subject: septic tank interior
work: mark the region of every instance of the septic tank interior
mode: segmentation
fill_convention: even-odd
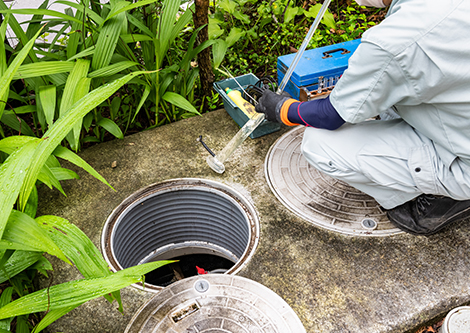
[[[455,307],[469,302],[469,245],[470,226],[467,220],[456,224],[433,236],[419,237],[401,233],[390,225],[383,213],[372,199],[353,189],[315,172],[305,164],[298,152],[298,144],[301,130],[284,127],[279,131],[253,139],[248,138],[224,164],[226,169],[223,174],[214,173],[205,162],[207,152],[196,139],[201,135],[213,151],[220,151],[240,128],[224,110],[219,110],[89,148],[79,155],[91,165],[114,187],[115,191],[70,165],[83,178],[63,185],[67,196],[41,188],[42,206],[37,214],[51,214],[63,217],[80,227],[104,253],[114,270],[141,262],[164,259],[168,256],[215,255],[221,259],[214,267],[202,268],[224,274],[227,279],[245,279],[278,296],[293,312],[307,332],[412,332],[420,325],[444,315]],[[118,313],[116,304],[110,304],[102,298],[85,303],[48,327],[48,332],[123,332],[142,309],[161,293],[200,276],[179,280],[175,273],[167,282],[156,281],[154,287],[131,286],[121,290],[125,314]],[[68,265],[52,259],[54,266],[54,284],[80,278],[80,274]],[[149,231],[146,215],[158,214],[145,206],[151,202],[161,211],[168,210],[167,219],[157,223],[160,231],[153,236]],[[190,312],[199,307],[184,299],[182,306]],[[133,214],[139,217],[137,230],[127,219]],[[220,268],[223,258],[229,264]],[[42,285],[49,286],[49,280],[42,280]],[[177,217],[180,222],[174,223],[172,217]],[[208,214],[214,218],[200,218]]]

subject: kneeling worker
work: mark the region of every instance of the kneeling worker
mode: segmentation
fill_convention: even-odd
[[[385,209],[391,222],[404,231],[418,235],[431,235],[449,224],[470,217],[470,40],[468,32],[470,28],[470,0],[444,0],[437,2],[425,0],[357,0],[358,4],[379,7],[390,6],[386,18],[378,25],[365,32],[358,48],[349,60],[349,66],[329,96],[325,99],[302,102],[265,90],[255,111],[265,113],[268,120],[281,122],[287,125],[306,125],[301,152],[313,167],[358,189],[374,198]],[[391,110],[397,114],[397,119],[365,121]]]

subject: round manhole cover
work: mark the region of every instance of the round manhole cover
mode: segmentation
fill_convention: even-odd
[[[310,166],[301,153],[301,144],[305,127],[299,125],[279,138],[270,149],[267,155],[265,163],[265,173],[269,186],[277,198],[289,209],[295,214],[319,227],[349,235],[372,236],[384,236],[401,233],[399,229],[394,227],[388,219],[385,213],[374,199],[343,182],[335,179],[322,173]]]
[[[223,275],[201,275],[182,280],[167,287],[141,307],[134,316],[126,329],[125,333],[217,333],[221,332],[230,333],[304,333],[305,329],[297,316],[287,303],[270,289],[254,281],[237,276]]]

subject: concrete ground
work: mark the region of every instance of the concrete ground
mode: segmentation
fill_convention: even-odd
[[[283,298],[299,316],[307,332],[343,332],[394,333],[411,331],[421,324],[446,313],[453,308],[470,301],[470,258],[470,223],[464,222],[455,225],[432,237],[418,237],[405,234],[378,238],[345,236],[318,228],[294,215],[279,202],[270,190],[264,175],[264,161],[269,148],[287,129],[253,140],[249,138],[225,164],[226,172],[221,175],[214,173],[205,162],[207,153],[195,139],[201,134],[210,147],[217,151],[221,150],[239,128],[223,109],[207,114],[95,146],[79,154],[108,180],[114,191],[80,170],[81,180],[64,182],[65,197],[56,191],[40,190],[41,206],[39,214],[59,215],[76,224],[99,246],[101,230],[109,214],[125,198],[142,187],[169,179],[190,177],[216,180],[234,188],[252,201],[259,215],[261,228],[260,241],[255,254],[248,264],[239,274],[265,285]],[[49,332],[123,332],[131,317],[144,301],[155,295],[128,286],[122,292],[125,311],[123,316],[103,299],[91,301],[73,311],[49,327]],[[80,278],[80,274],[68,265],[55,261],[54,284]]]

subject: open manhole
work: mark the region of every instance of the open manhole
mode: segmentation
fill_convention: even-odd
[[[306,333],[301,322],[290,306],[280,297],[270,289],[254,281],[237,276],[223,275],[205,275],[191,277],[177,282],[165,288],[141,307],[132,318],[124,333],[214,333],[218,332],[233,333]]]
[[[188,178],[170,180],[146,187],[126,198],[111,214],[105,224],[102,235],[102,251],[112,270],[116,271],[151,261],[178,259],[178,263],[166,265],[146,275],[145,289],[155,291],[184,278],[196,275],[202,272],[212,274],[234,274],[240,270],[251,257],[257,245],[259,236],[259,221],[255,210],[251,203],[236,191],[218,182],[199,179]],[[139,283],[136,287],[143,287]]]
[[[292,212],[317,226],[343,234],[365,236],[384,236],[401,233],[399,229],[394,227],[388,219],[385,213],[374,199],[345,183],[320,172],[308,164],[306,160],[301,153],[301,145],[305,126],[297,126],[279,138],[270,149],[265,160],[265,175],[268,183],[275,196]]]

